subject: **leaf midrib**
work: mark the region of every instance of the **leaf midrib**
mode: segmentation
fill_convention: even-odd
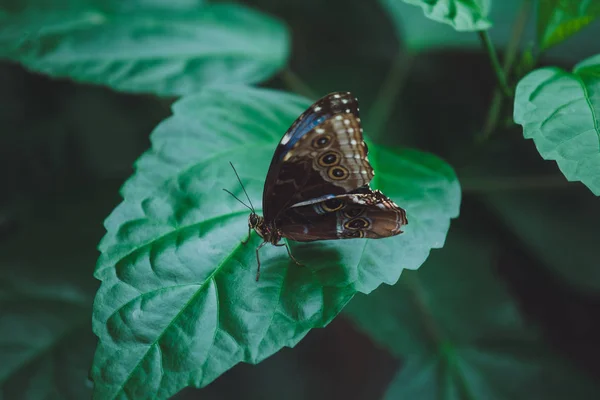
[[[158,343],[173,324],[178,320],[182,313],[186,311],[190,304],[194,302],[199,294],[202,293],[210,282],[214,282],[216,288],[217,283],[214,279],[215,276],[222,268],[240,248],[243,244],[240,241],[217,266],[215,269],[206,279],[180,310],[172,319],[170,323],[166,326],[154,341],[148,347],[141,357],[137,364],[133,367],[127,377],[123,382],[123,384],[118,387],[115,395],[110,398],[115,399],[125,388],[128,383],[141,364],[147,356],[149,351]],[[207,352],[207,360],[210,355],[210,349],[214,344],[214,340],[216,336],[216,332],[219,328],[219,322],[218,318],[219,312],[217,308],[217,325],[213,334],[213,339]]]
[[[593,121],[594,129],[598,138],[599,144],[599,152],[600,150],[600,122],[596,113],[596,111],[591,101],[587,87],[584,82],[580,75],[574,74],[575,78],[581,87],[583,92],[583,96],[590,110]]]
[[[246,214],[249,212],[245,210],[242,210],[227,214],[222,214],[191,224],[181,227],[179,227],[149,241],[142,244],[120,257],[118,261],[114,263],[115,265],[108,266],[97,272],[105,271],[105,269],[114,267],[116,272],[116,264],[121,261],[133,255],[137,252],[146,248],[172,235],[178,234],[185,230],[201,226],[208,223],[212,223],[219,220]],[[133,298],[123,305],[124,306],[147,293],[151,293],[153,291],[149,292],[140,293],[140,295]],[[109,317],[109,319],[119,310],[115,310]],[[116,273],[116,277],[121,280]]]
[[[158,237],[152,239],[132,249],[123,255],[119,257],[119,261],[132,255],[139,249],[151,245],[155,242],[179,230],[183,230],[197,226],[207,222],[217,220],[231,216],[243,215],[249,211],[241,210],[227,214],[221,214],[182,227],[178,227]],[[194,162],[175,174],[167,178],[162,182],[166,182],[173,179],[177,179],[194,169],[202,165],[209,165],[216,159],[223,158],[224,155],[237,152],[241,149],[245,151],[251,150],[257,148],[263,148],[263,145],[255,145],[250,147],[242,145],[239,146],[232,149],[214,154],[209,157],[198,162]],[[116,264],[111,262],[110,265],[105,265],[101,268],[97,268],[94,273],[94,276],[100,279],[101,272],[109,268],[113,268]],[[104,249],[101,254],[107,254],[109,249]],[[128,201],[130,196],[124,196],[124,201]],[[243,177],[246,179],[255,178],[253,177]],[[262,211],[261,207],[256,210],[258,211]]]
[[[115,268],[115,273],[117,263],[135,254],[139,251],[144,249],[172,235],[178,234],[185,230],[199,227],[203,225],[224,219],[240,216],[249,213],[245,210],[239,210],[241,211],[232,212],[228,214],[221,214],[187,225],[177,227],[163,234],[137,246],[134,246],[131,250],[119,257],[119,259],[115,262],[111,262],[110,265],[106,265],[94,272],[94,276],[101,280],[100,275],[104,270],[110,268]],[[108,252],[104,252],[105,255]]]
[[[273,311],[266,328],[264,334],[257,347],[257,350],[260,351],[260,348],[265,339],[270,328],[273,323],[274,318],[277,313],[279,305],[281,302],[281,297],[283,293],[283,289],[287,278],[290,273],[288,268],[288,271],[284,274],[279,291],[277,298],[277,302],[274,307]],[[288,240],[284,239],[286,242],[286,246]]]

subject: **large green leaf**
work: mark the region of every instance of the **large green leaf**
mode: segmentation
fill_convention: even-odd
[[[425,15],[429,19],[449,25],[457,31],[474,31],[485,30],[491,27],[491,23],[487,17],[490,10],[490,0],[401,0],[405,3],[418,6],[422,9]],[[400,0],[380,0],[382,4],[395,19],[402,19],[402,13],[403,7]]]
[[[596,0],[539,0],[539,6],[537,24],[537,30],[538,42],[541,50],[547,49],[561,42],[575,34],[588,25],[600,16],[600,3]]]
[[[107,85],[118,90],[134,92],[149,92],[161,95],[179,95],[194,92],[208,83],[255,83],[270,77],[285,65],[288,56],[289,40],[285,26],[279,21],[240,5],[219,4],[198,8],[192,1],[188,10],[180,2],[173,9],[145,6],[135,7],[130,3],[70,8],[30,8],[4,16],[0,25],[0,57],[17,61],[32,70],[58,77],[67,77],[79,81]]]
[[[344,311],[359,328],[402,360],[402,366],[389,388],[385,399],[533,399],[596,398],[600,392],[599,388],[550,351],[540,340],[540,335],[523,320],[516,305],[496,276],[493,267],[498,249],[479,231],[471,229],[469,235],[453,228],[443,249],[432,253],[424,266],[417,271],[406,271],[394,287],[382,286],[369,296],[357,295]]]
[[[262,271],[260,283],[254,281],[256,265],[255,248],[260,242],[255,234],[247,246],[240,244],[247,232],[247,210],[220,189],[225,188],[241,193],[228,161],[236,165],[255,205],[259,206],[263,182],[275,146],[287,128],[309,103],[306,99],[275,91],[245,87],[223,86],[208,89],[175,103],[173,117],[164,121],[152,134],[153,148],[139,160],[136,173],[124,187],[124,200],[105,221],[107,233],[100,245],[101,255],[94,275],[103,282],[95,300],[93,320],[94,331],[100,339],[92,370],[96,396],[105,399],[133,396],[140,398],[166,398],[186,386],[205,386],[240,361],[257,363],[285,346],[294,346],[311,328],[324,326],[334,318],[358,290],[367,294],[383,282],[394,283],[404,268],[416,269],[425,260],[431,247],[442,247],[451,218],[458,214],[460,189],[452,169],[434,156],[410,150],[393,150],[371,145],[370,157],[377,172],[375,184],[407,210],[409,223],[404,234],[383,240],[360,240],[328,241],[305,244],[290,242],[293,254],[307,266],[299,267],[290,262],[284,249],[268,245],[261,250]]]
[[[523,125],[523,133],[525,138],[533,139],[540,154],[547,160],[555,160],[563,174],[571,181],[581,180],[595,195],[600,195],[600,55],[596,55],[576,65],[572,73],[553,67],[542,68],[532,72],[523,78],[517,85],[514,107],[514,119],[516,123]]]

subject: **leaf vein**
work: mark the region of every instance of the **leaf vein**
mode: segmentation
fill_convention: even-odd
[[[576,79],[581,86],[583,91],[584,97],[587,103],[590,110],[594,125],[594,129],[599,140],[599,151],[600,149],[600,122],[598,119],[595,108],[593,106],[588,90],[582,78],[578,75],[574,75]]]
[[[213,281],[216,288],[216,283],[214,279],[215,274],[219,271],[222,266],[227,263],[236,251],[243,245],[240,241],[226,257],[219,263],[215,269],[200,286],[196,292],[195,292],[171,321],[162,331],[144,353],[136,365],[131,370],[127,377],[112,398],[114,400],[117,396],[125,387],[131,379],[134,373],[138,368],[142,362],[147,356],[150,349],[158,343],[169,329],[196,299],[199,294],[203,291],[207,284]]]
[[[135,247],[130,251],[122,256],[115,264],[115,268],[118,276],[118,267],[121,262],[145,249],[149,246],[153,246],[154,244],[175,234],[178,234],[182,231],[189,229],[201,227],[206,224],[210,224],[231,217],[235,217],[249,213],[245,210],[238,211],[227,214],[222,214],[194,223],[180,227],[175,228],[164,234],[154,238],[140,245]]]

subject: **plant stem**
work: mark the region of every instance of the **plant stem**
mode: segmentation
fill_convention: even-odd
[[[371,138],[378,138],[388,121],[394,105],[394,101],[398,96],[402,88],[408,74],[413,59],[412,55],[401,55],[399,52],[394,58],[373,104],[368,111],[369,116],[367,130]]]
[[[288,67],[281,72],[281,77],[285,84],[287,86],[296,93],[306,97],[312,100],[318,99],[319,97],[303,80]]]
[[[512,91],[508,85],[505,73],[501,67],[500,63],[498,59],[497,54],[489,36],[487,31],[479,31],[478,34],[490,58],[491,63],[499,84],[499,86],[503,93],[505,97],[511,98],[513,95]]]
[[[531,0],[523,1],[519,10],[513,26],[511,36],[506,49],[504,60],[502,67],[503,75],[505,77],[509,76],[518,52],[520,41],[528,20],[531,7]],[[483,129],[482,134],[479,138],[480,142],[487,140],[496,128],[503,104],[503,93],[499,88],[495,88],[493,96]]]
[[[465,377],[457,361],[457,357],[454,344],[451,340],[446,338],[437,323],[434,316],[430,310],[430,304],[428,304],[424,289],[418,275],[418,271],[408,271],[406,270],[402,272],[402,278],[412,296],[413,303],[421,318],[426,338],[434,347],[441,357],[439,357],[442,368],[448,368],[448,373],[452,375],[457,381],[459,390],[462,394],[461,398],[468,400],[473,400],[476,398],[470,391]]]
[[[414,304],[421,318],[426,338],[434,347],[439,348],[446,341],[437,325],[435,320],[430,311],[424,295],[424,290],[419,278],[417,271],[412,271],[404,270],[402,273],[402,278],[407,286]]]
[[[477,141],[481,143],[489,139],[492,134],[495,130],[497,125],[502,108],[504,98],[502,92],[496,88],[494,92],[486,118],[483,127],[482,133],[478,136]]]
[[[512,30],[511,36],[507,45],[503,66],[504,75],[508,75],[512,68],[518,52],[520,41],[527,24],[531,8],[532,0],[524,0],[517,14]]]

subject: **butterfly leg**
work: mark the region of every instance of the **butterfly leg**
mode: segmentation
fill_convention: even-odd
[[[285,246],[289,256],[298,266],[304,266],[304,264],[300,263],[292,254],[288,244],[285,241],[284,243],[278,244],[275,245],[279,247],[284,246]]]
[[[249,225],[248,230],[248,235],[246,239],[241,242],[243,245],[247,244],[250,239],[251,233],[252,228]]]
[[[259,251],[264,245],[268,243],[269,242],[262,242],[256,249],[257,267],[256,279],[257,283],[259,281],[260,271],[260,265]]]

